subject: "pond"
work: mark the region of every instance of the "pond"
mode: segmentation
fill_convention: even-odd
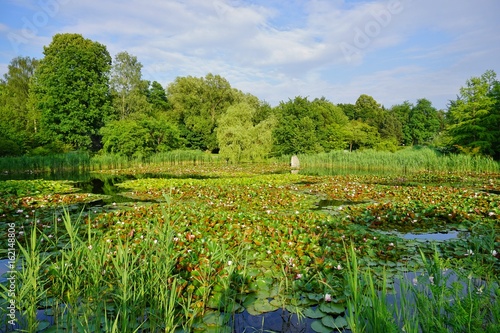
[[[498,243],[494,230],[477,228],[496,218],[497,194],[461,191],[453,187],[424,187],[414,184],[402,186],[400,182],[392,184],[388,180],[354,176],[334,177],[294,174],[248,172],[240,169],[200,173],[188,170],[126,174],[87,174],[71,177],[72,184],[79,190],[59,195],[40,193],[20,202],[20,207],[5,208],[5,218],[27,227],[37,218],[46,237],[57,237],[50,232],[56,222],[48,222],[54,210],[60,211],[61,202],[72,208],[71,214],[84,210],[83,230],[89,229],[93,233],[87,242],[85,232],[82,238],[88,251],[110,244],[108,256],[113,257],[122,241],[135,247],[148,258],[162,255],[154,249],[156,243],[172,248],[171,256],[177,259],[174,268],[180,277],[179,282],[185,292],[189,286],[193,288],[193,306],[206,306],[196,311],[207,311],[196,327],[199,332],[210,332],[216,329],[235,332],[264,331],[273,332],[321,332],[329,330],[320,321],[330,325],[336,320],[340,324],[346,315],[347,296],[343,279],[346,266],[344,245],[350,240],[359,253],[361,264],[368,266],[377,277],[385,269],[390,279],[412,283],[415,276],[410,273],[399,279],[395,277],[406,268],[421,272],[412,262],[418,258],[420,248],[428,255],[436,245],[456,260],[467,260],[473,249],[494,271],[498,265],[492,255]],[[225,293],[218,280],[227,276],[231,288],[242,288],[244,297],[234,296],[240,306],[224,325],[212,326],[219,320],[208,316],[215,307],[209,301]],[[156,224],[161,225],[167,215],[175,218],[171,240],[161,240],[161,229],[154,230]],[[249,265],[238,264],[235,269],[246,271],[244,280],[238,274],[224,275],[239,259]],[[50,324],[54,319],[41,309],[36,318]],[[114,259],[105,263],[118,273],[120,267]],[[301,318],[291,310],[291,303],[307,315]],[[400,295],[388,297],[390,304],[399,304]],[[280,299],[287,306],[279,307],[275,301],[285,294],[293,296]],[[118,303],[115,291],[106,296]],[[324,297],[331,294],[335,300],[329,304]],[[405,232],[390,231],[393,224]],[[60,243],[68,242],[70,238],[61,236]],[[242,244],[239,254],[244,256],[236,258],[236,250]],[[174,204],[166,203],[166,194]],[[119,278],[114,271],[109,277]],[[484,238],[492,232],[492,240]],[[481,242],[489,246],[486,252]],[[146,243],[151,234],[156,236]],[[59,230],[65,230],[60,221]],[[62,297],[59,305],[65,305]],[[0,281],[5,282],[5,274]]]

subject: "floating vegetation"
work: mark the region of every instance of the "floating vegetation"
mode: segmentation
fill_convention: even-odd
[[[153,166],[116,171],[111,174],[94,173],[88,185],[64,181],[6,181],[0,183],[1,232],[7,233],[8,223],[15,223],[19,260],[16,295],[33,294],[35,298],[16,298],[19,330],[68,332],[80,327],[91,331],[150,332],[164,331],[243,332],[246,324],[260,319],[261,325],[252,329],[271,330],[273,326],[262,321],[278,315],[293,328],[303,324],[317,333],[361,325],[363,318],[352,318],[350,306],[361,306],[361,300],[352,298],[356,278],[362,278],[365,296],[382,300],[397,291],[390,287],[398,276],[427,269],[425,258],[445,258],[447,269],[486,281],[492,295],[497,295],[500,272],[500,196],[494,193],[500,185],[492,175],[433,176],[423,173],[402,179],[392,176],[354,175],[319,176],[288,173],[282,164],[206,165]],[[397,318],[388,305],[379,304],[386,312],[378,320]],[[394,319],[392,328],[399,329],[403,326]],[[376,316],[363,307],[363,316]],[[402,292],[420,293],[407,286]],[[2,238],[2,249],[7,249],[7,240]],[[491,306],[498,306],[497,298],[492,298]],[[445,178],[450,185],[435,183]],[[400,316],[418,316],[416,312]],[[5,286],[2,293],[7,302]],[[49,314],[42,318],[40,311]]]

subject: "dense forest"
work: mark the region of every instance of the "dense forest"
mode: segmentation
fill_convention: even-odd
[[[369,149],[395,151],[403,146],[430,145],[442,151],[490,156],[500,160],[500,84],[494,71],[488,70],[480,76],[469,79],[449,104],[447,110],[437,110],[428,99],[422,98],[413,103],[408,101],[387,108],[379,104],[373,97],[363,94],[352,104],[334,104],[326,99],[297,96],[274,107],[254,96],[234,88],[223,77],[209,73],[204,77],[178,77],[166,87],[155,81],[151,82],[144,80],[141,73],[142,65],[136,57],[126,52],[117,53],[113,60],[104,44],[84,38],[78,34],[56,34],[49,46],[44,47],[44,58],[17,57],[12,60],[4,77],[0,82],[0,156],[33,155],[45,155],[79,150],[99,154],[114,154],[134,158],[146,157],[156,153],[177,149],[190,149],[214,152],[231,162],[254,161],[285,154],[327,152],[333,150],[346,150]]]

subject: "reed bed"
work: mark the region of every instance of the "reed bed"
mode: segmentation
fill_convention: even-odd
[[[460,154],[452,154],[444,155],[430,148],[405,148],[394,153],[370,150],[366,150],[350,152],[346,151],[336,151],[311,155],[298,155],[301,164],[301,168],[308,170],[320,170],[324,173],[336,174],[348,171],[374,173],[388,173],[404,175],[410,173],[428,172],[475,173],[496,173],[500,172],[500,164],[489,157],[475,156]]]
[[[72,152],[64,154],[58,154],[46,156],[34,156],[6,157],[0,158],[0,172],[12,174],[21,172],[28,173],[57,173],[65,171],[66,172],[78,172],[88,170],[90,166],[90,155],[86,152]]]
[[[345,274],[347,302],[347,322],[352,333],[379,332],[408,333],[431,332],[448,333],[446,332],[493,333],[500,331],[500,297],[497,278],[483,279],[475,277],[472,271],[464,269],[460,271],[453,270],[449,262],[440,255],[437,249],[429,255],[420,252],[422,269],[411,282],[406,276],[399,280],[399,288],[393,288],[384,271],[381,276],[360,265],[355,249],[352,244],[346,251],[347,265]]]
[[[162,217],[152,220],[144,237],[145,246],[139,247],[125,237],[111,240],[93,233],[90,222],[86,224],[87,230],[79,230],[79,226],[85,227],[85,221],[81,220],[82,215],[76,220],[65,210],[61,219],[66,231],[65,235],[53,238],[37,233],[34,227],[25,245],[18,244],[22,255],[17,273],[15,299],[18,312],[16,330],[35,333],[43,330],[49,332],[167,332],[191,332],[194,320],[203,314],[208,297],[216,284],[225,288],[218,310],[223,322],[228,324],[230,314],[242,289],[235,288],[234,278],[245,279],[245,269],[239,271],[234,264],[227,267],[227,262],[246,262],[244,250],[229,253],[220,243],[209,244],[209,252],[205,254],[206,262],[201,273],[194,278],[200,286],[197,291],[188,286],[188,282],[177,269],[179,254],[174,248],[174,235],[171,226],[173,221],[168,210],[163,208]],[[193,301],[193,293],[203,291],[203,303]],[[0,322],[0,331],[13,329],[5,320]],[[5,299],[8,289],[1,283],[0,296]],[[40,312],[45,312],[51,320],[40,320]],[[222,262],[227,271],[219,271]],[[53,227],[58,229],[55,220]]]

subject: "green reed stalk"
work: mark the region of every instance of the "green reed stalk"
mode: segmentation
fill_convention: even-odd
[[[43,286],[47,281],[42,271],[43,265],[48,261],[49,257],[42,258],[42,254],[40,250],[40,239],[37,235],[36,224],[32,229],[28,244],[25,247],[20,244],[18,244],[21,253],[23,257],[21,270],[18,275],[19,279],[16,288],[16,293],[17,299],[16,303],[23,316],[27,320],[26,332],[36,332],[38,327],[37,312],[39,303],[46,298],[47,293]]]

